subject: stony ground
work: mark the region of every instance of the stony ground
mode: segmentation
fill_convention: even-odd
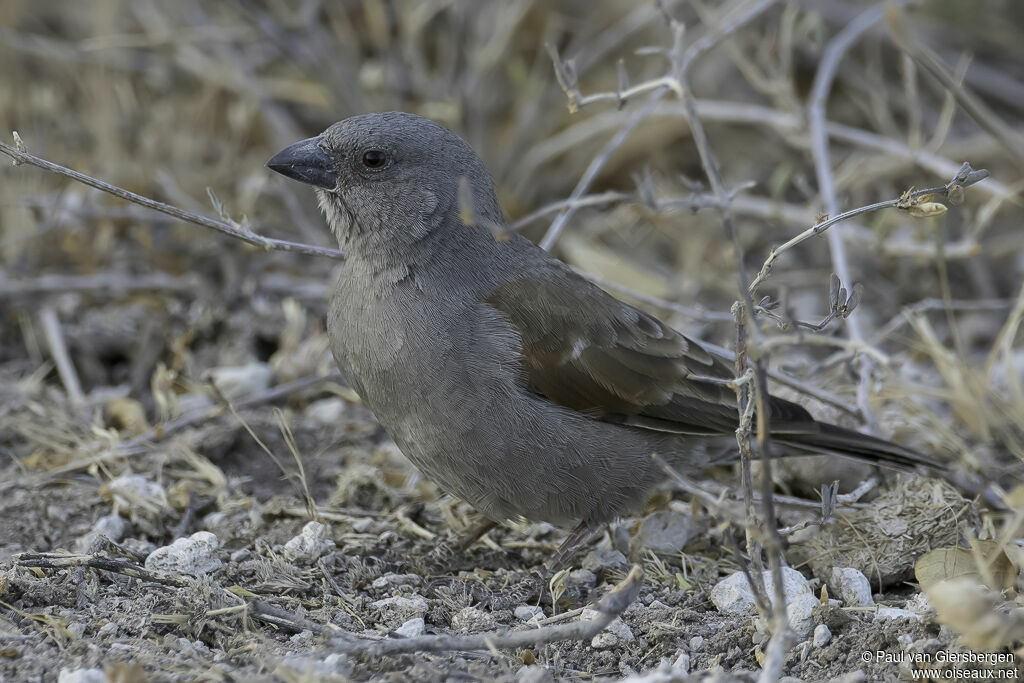
[[[211,380],[236,409],[219,411],[202,384],[178,398],[183,414],[204,416],[177,432],[161,435],[148,431],[143,412],[123,397],[91,396],[85,405],[71,406],[60,391],[8,363],[3,391],[5,447],[11,456],[0,477],[0,679],[90,681],[88,670],[105,671],[110,680],[406,680],[533,680],[642,676],[734,680],[758,669],[768,636],[750,604],[718,584],[739,569],[730,547],[741,547],[743,534],[669,489],[653,497],[645,515],[607,528],[554,586],[556,593],[498,610],[482,605],[480,598],[526,579],[558,545],[564,533],[545,524],[497,529],[441,570],[424,568],[422,561],[450,529],[468,525],[473,511],[442,496],[413,470],[351,392],[336,380],[274,398],[280,355],[270,361],[214,368]],[[935,479],[885,476],[886,481],[819,530],[815,526],[794,535],[787,556],[802,575],[790,597],[806,611],[795,617],[796,643],[787,654],[785,672],[803,680],[895,680],[907,666],[877,658],[873,653],[968,651],[937,618],[913,580],[913,561],[929,548],[954,544],[979,529],[978,507]],[[369,641],[435,634],[470,634],[542,628],[588,617],[580,612],[624,578],[634,561],[646,571],[639,596],[610,627],[594,638],[546,643],[537,647],[369,657],[330,641],[344,632]],[[856,567],[861,584],[832,576],[832,567]],[[783,513],[784,524],[814,517],[806,509]],[[108,559],[107,569],[88,566],[87,557]],[[72,566],[48,568],[61,556]]]

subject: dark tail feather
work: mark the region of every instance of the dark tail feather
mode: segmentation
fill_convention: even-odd
[[[810,433],[784,433],[772,436],[777,442],[810,453],[827,453],[851,457],[882,465],[904,470],[913,470],[924,467],[933,471],[943,472],[947,470],[946,466],[919,453],[891,442],[852,430],[826,423],[818,423],[819,431]]]

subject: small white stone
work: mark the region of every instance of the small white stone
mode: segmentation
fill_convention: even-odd
[[[326,529],[320,522],[312,521],[306,524],[298,535],[289,540],[282,549],[282,554],[288,561],[309,564],[314,562],[326,553],[334,549],[335,545],[333,541],[326,540]]]
[[[787,617],[790,626],[801,640],[811,637],[814,628],[813,609],[821,603],[813,594],[807,593],[797,595],[787,605]]]
[[[682,550],[699,532],[698,525],[691,515],[673,510],[660,510],[649,515],[642,520],[639,528],[631,540],[630,545],[631,552],[635,552],[645,549],[660,554],[675,554]]]
[[[848,607],[865,606],[870,606],[874,605],[870,583],[865,575],[856,568],[844,567],[834,567],[829,578],[829,585],[837,596],[843,601],[844,605]]]
[[[582,568],[595,572],[606,569],[619,569],[627,567],[629,564],[627,558],[620,551],[606,548],[598,548],[585,556],[581,562]]]
[[[300,632],[291,636],[290,642],[297,644],[304,644],[313,639],[314,635],[311,630],[306,629]]]
[[[111,514],[99,518],[88,533],[76,539],[73,548],[76,552],[84,553],[89,551],[94,541],[101,536],[115,542],[121,542],[127,530],[127,524],[121,516],[116,514]]]
[[[285,671],[289,671],[302,674],[301,680],[318,680],[329,677],[334,680],[340,677],[346,680],[351,673],[351,666],[348,662],[346,655],[334,653],[321,660],[307,656],[297,655],[288,656],[281,661],[277,676],[272,677],[287,680],[296,680],[296,675],[280,675]]]
[[[58,675],[58,683],[106,683],[107,679],[106,675],[102,669],[62,669]]]
[[[681,651],[671,665],[674,673],[685,674],[689,674],[690,663],[691,659],[689,654]]]
[[[340,398],[327,398],[315,401],[308,406],[305,411],[306,417],[324,426],[336,426],[343,422],[346,412],[346,406],[344,401]]]
[[[405,622],[399,627],[395,629],[395,632],[401,636],[409,638],[421,636],[425,633],[425,621],[423,617],[416,617]]]
[[[811,634],[814,627],[812,612],[819,601],[812,593],[807,581],[800,572],[789,567],[782,567],[783,588],[787,603],[787,613],[789,623],[796,633],[799,640],[807,639]],[[741,615],[753,614],[756,610],[754,595],[744,573],[736,572],[714,586],[710,596],[712,602],[722,613]],[[774,602],[772,573],[766,569],[762,577],[769,597]]]
[[[521,667],[516,674],[516,683],[553,683],[554,679],[553,674],[543,666],[539,664],[534,664]]]
[[[820,624],[815,627],[813,634],[813,644],[817,647],[822,647],[826,645],[831,641],[832,637],[831,631],[829,629],[825,624]]]
[[[266,391],[269,387],[273,376],[273,371],[266,363],[252,363],[240,366],[228,366],[210,369],[206,374],[226,399],[233,400],[242,398]]]
[[[700,650],[704,643],[704,638],[701,636],[695,636],[690,639],[689,643],[689,647],[691,652],[696,652]]]
[[[571,586],[590,588],[596,585],[597,579],[596,575],[591,571],[587,569],[579,569],[570,572],[566,578],[566,585]]]
[[[384,590],[399,586],[409,585],[412,586],[417,586],[422,583],[422,579],[416,574],[403,574],[389,573],[375,579],[372,583],[372,587],[377,590]]]
[[[523,621],[529,621],[535,617],[539,616],[543,617],[543,611],[541,607],[529,605],[519,605],[514,610],[514,616]]]
[[[348,662],[347,655],[339,653],[334,653],[325,657],[321,662],[321,669],[326,670],[336,675],[349,675],[351,667]]]
[[[125,508],[134,508],[140,505],[163,508],[169,508],[164,487],[140,475],[123,475],[112,480],[103,486],[113,496],[115,504]]]
[[[628,625],[623,622],[621,618],[617,617],[592,639],[591,646],[596,649],[605,649],[617,646],[622,643],[632,641],[635,637]],[[593,609],[584,609],[580,617],[580,621],[589,621],[601,617],[602,613]]]
[[[916,621],[920,620],[920,616],[914,612],[905,609],[881,606],[876,609],[874,621],[883,620],[887,620],[908,618]]]
[[[170,545],[155,549],[145,560],[145,567],[150,570],[198,576],[214,571],[222,565],[216,554],[220,547],[220,541],[213,533],[200,531],[187,538],[179,538]]]
[[[248,548],[243,548],[233,552],[230,556],[230,560],[233,564],[237,564],[243,562],[247,560],[251,557],[252,553]]]
[[[74,640],[81,639],[84,635],[86,627],[84,623],[79,622],[75,622],[68,625],[66,629],[72,636]]]
[[[408,596],[396,596],[387,598],[370,603],[370,607],[380,612],[382,618],[386,623],[398,625],[410,619],[425,616],[429,609],[429,605],[426,599],[419,595]]]

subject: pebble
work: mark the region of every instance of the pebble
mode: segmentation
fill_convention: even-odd
[[[385,590],[400,586],[419,586],[422,582],[421,577],[415,574],[405,574],[389,573],[375,579],[372,583],[372,587],[377,590]]]
[[[61,669],[58,675],[58,683],[106,683],[107,679],[106,675],[102,669]]]
[[[423,617],[416,617],[405,622],[393,631],[398,634],[407,638],[411,638],[424,635],[425,631],[425,621]]]
[[[371,602],[370,607],[380,612],[382,620],[389,625],[399,625],[413,618],[426,616],[430,606],[424,597],[415,594],[411,596],[395,596]]]
[[[352,667],[345,654],[334,653],[322,659],[299,655],[288,656],[282,660],[278,668],[294,672],[293,674],[277,675],[271,678],[290,680],[296,680],[294,673],[306,675],[301,677],[302,680],[317,680],[330,677],[334,680],[341,678],[347,679],[352,674]]]
[[[91,530],[76,540],[73,547],[76,552],[83,553],[88,552],[95,540],[102,536],[114,542],[121,542],[127,530],[127,524],[121,516],[116,514],[111,514],[99,518],[93,526]]]
[[[597,578],[595,573],[587,569],[579,569],[570,572],[566,578],[566,585],[572,587],[591,588],[597,584]]]
[[[587,554],[583,559],[581,563],[582,568],[596,573],[602,570],[606,570],[625,569],[629,564],[625,555],[618,550],[606,548],[603,549],[599,548]]]
[[[784,593],[787,600],[787,612],[789,624],[796,634],[799,641],[809,638],[814,628],[813,611],[820,601],[813,595],[807,581],[799,571],[783,566],[782,571]],[[709,597],[719,611],[727,614],[746,615],[755,613],[756,609],[754,596],[746,577],[742,572],[736,572],[714,586]],[[763,576],[769,598],[774,599],[772,573],[766,570]]]
[[[817,647],[823,647],[829,643],[832,638],[832,634],[828,627],[824,624],[819,624],[814,628],[813,637],[813,644]]]
[[[521,667],[516,674],[516,683],[553,683],[555,679],[550,671],[542,665],[536,664],[532,664]]]
[[[540,606],[520,605],[514,609],[514,616],[523,621],[529,621],[539,616],[539,617],[543,618],[543,610]]]
[[[200,531],[187,538],[179,538],[170,545],[155,549],[145,560],[145,567],[150,570],[197,576],[211,572],[221,567],[221,561],[216,555],[220,547],[220,541],[213,533]]]
[[[158,483],[150,481],[142,475],[123,475],[112,480],[103,487],[114,497],[115,503],[127,508],[136,508],[141,500],[163,508],[169,508],[164,487]]]
[[[326,529],[320,522],[310,521],[304,526],[299,534],[288,541],[282,549],[282,555],[292,563],[312,564],[322,556],[335,548],[334,542],[326,539]]]
[[[635,637],[628,625],[623,622],[621,618],[616,617],[605,629],[593,637],[590,645],[596,649],[605,649],[617,646],[623,643],[633,641]],[[584,609],[580,617],[580,621],[588,621],[601,617],[603,613],[593,609]]]
[[[306,417],[323,426],[337,426],[344,420],[346,412],[346,406],[344,401],[340,398],[326,398],[312,402],[306,409],[305,413]]]
[[[661,510],[645,517],[642,521],[638,530],[631,540],[630,549],[635,558],[640,550],[648,550],[661,554],[675,554],[681,551],[698,533],[698,526],[692,516],[673,510]]]
[[[231,553],[230,557],[230,561],[234,564],[238,564],[249,559],[253,553],[247,548],[243,548],[238,550]]]
[[[273,371],[266,363],[250,363],[242,366],[227,366],[210,369],[206,374],[226,399],[235,400],[266,391],[269,387],[273,376]]]
[[[875,621],[884,620],[901,619],[906,618],[919,621],[921,617],[916,613],[909,610],[899,608],[879,606],[876,611],[874,618]]]
[[[870,583],[866,576],[856,568],[845,567],[833,567],[828,583],[835,594],[847,607],[864,606],[870,606],[874,605]]]

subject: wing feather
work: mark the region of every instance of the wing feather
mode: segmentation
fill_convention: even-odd
[[[521,336],[528,387],[552,401],[592,417],[653,430],[691,434],[721,434],[733,431],[738,423],[735,392],[724,383],[699,379],[704,376],[728,381],[733,375],[731,365],[654,317],[615,298],[569,270],[552,268],[544,277],[521,278],[500,286],[487,302],[505,315]],[[814,433],[818,426],[802,406],[773,397],[770,402],[773,432]]]

